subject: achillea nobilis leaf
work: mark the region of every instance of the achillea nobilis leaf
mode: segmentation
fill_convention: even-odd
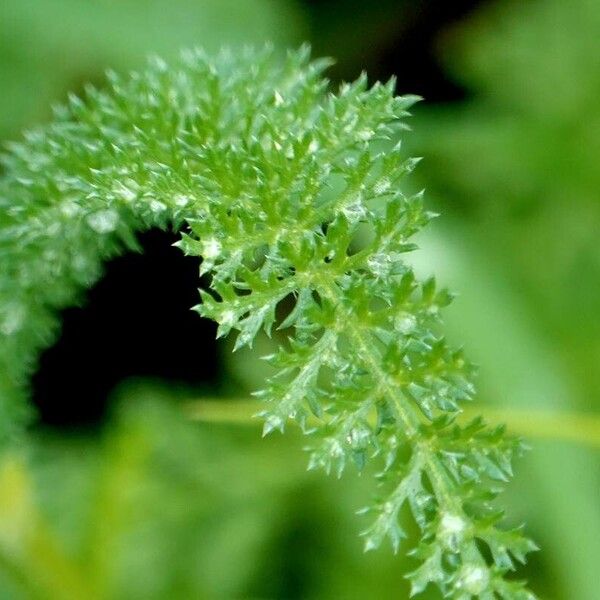
[[[395,550],[405,543],[399,515],[407,505],[422,534],[412,553],[419,563],[409,576],[414,595],[433,583],[449,598],[533,599],[524,584],[506,577],[534,546],[518,531],[498,527],[502,514],[492,504],[500,483],[511,477],[511,457],[522,448],[519,442],[477,420],[465,426],[456,422],[462,404],[474,396],[470,367],[461,353],[449,346],[440,330],[440,311],[452,298],[432,280],[418,282],[402,255],[415,247],[410,238],[434,216],[424,208],[422,194],[405,194],[402,181],[417,164],[395,142],[416,96],[394,96],[394,81],[369,87],[364,76],[332,93],[322,75],[329,61],[310,61],[306,47],[281,60],[269,49],[208,57],[200,51],[187,51],[176,65],[154,60],[146,71],[122,78],[112,73],[107,91],[89,88],[84,96],[56,109],[53,123],[26,134],[23,142],[13,144],[3,159],[5,173],[0,182],[0,425],[4,439],[15,437],[27,416],[27,381],[39,351],[50,343],[57,329],[57,311],[71,304],[100,277],[102,261],[135,245],[135,233],[151,227],[175,226],[183,233],[179,245],[186,254],[202,257],[202,271],[212,274],[210,290],[203,291],[198,313],[219,322],[219,335],[236,334],[236,348],[251,345],[258,331],[284,327],[290,338],[271,359],[279,371],[262,390],[264,431],[282,430],[293,419],[312,437],[310,466],[339,474],[348,466],[373,464],[378,472],[379,500],[366,510],[372,521],[364,533],[366,550],[376,548],[387,537]],[[294,305],[281,320],[276,309],[284,299]]]

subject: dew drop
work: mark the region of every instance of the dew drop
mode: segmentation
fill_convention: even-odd
[[[116,195],[126,202],[131,202],[136,199],[137,193],[133,189],[122,184],[118,184],[120,185],[116,186],[114,191]]]
[[[86,219],[89,226],[98,233],[103,234],[111,232],[115,230],[118,224],[119,218],[118,213],[112,209],[108,209],[88,215],[87,219]]]
[[[156,213],[160,213],[166,210],[166,208],[167,208],[165,204],[157,200],[152,200],[150,203],[150,208],[152,211]]]
[[[379,195],[383,194],[389,190],[391,186],[390,180],[387,178],[382,178],[374,185],[373,190],[375,194]]]
[[[363,129],[358,132],[357,135],[358,138],[363,141],[368,141],[372,139],[375,134],[373,130],[367,129]]]
[[[81,211],[81,206],[72,200],[66,200],[60,204],[60,209],[63,215],[67,217],[73,217]]]
[[[203,250],[202,255],[204,259],[210,260],[218,257],[221,251],[221,245],[219,241],[213,238],[210,238],[203,243]]]
[[[457,585],[468,593],[473,595],[477,595],[483,592],[488,587],[490,576],[488,570],[484,567],[472,565],[465,565],[461,572],[460,578]]]
[[[190,198],[188,196],[180,194],[174,197],[174,201],[175,205],[179,207],[183,207],[187,206],[190,202]]]
[[[24,321],[25,315],[25,311],[23,307],[19,305],[14,305],[9,307],[5,314],[0,330],[7,336],[14,334],[20,329]]]
[[[440,523],[440,530],[442,534],[450,535],[461,534],[465,530],[466,526],[464,519],[460,516],[449,513],[444,513]]]
[[[230,326],[234,324],[235,324],[236,320],[235,313],[231,310],[225,310],[222,314],[221,316],[220,323],[225,326]]]
[[[408,334],[414,331],[417,323],[415,316],[407,313],[404,313],[396,317],[395,322],[395,326],[398,331],[403,334]]]

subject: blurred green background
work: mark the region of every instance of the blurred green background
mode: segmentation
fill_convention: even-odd
[[[90,81],[102,87],[106,68],[124,71],[141,66],[149,53],[173,57],[182,46],[201,45],[211,49],[270,41],[282,49],[308,39],[317,53],[333,56],[338,62],[330,73],[334,83],[366,69],[373,78],[398,77],[400,92],[423,94],[427,100],[417,108],[406,144],[413,154],[425,157],[411,185],[427,188],[430,205],[443,215],[420,238],[421,249],[411,259],[421,274],[434,273],[459,296],[447,313],[448,334],[480,365],[478,410],[506,419],[515,431],[528,434],[532,451],[517,464],[517,476],[504,497],[512,523],[527,522],[530,534],[542,548],[522,572],[543,599],[598,600],[600,592],[596,579],[600,552],[600,244],[600,3],[596,0],[465,1],[448,4],[434,1],[153,0],[3,0],[0,4],[0,138],[5,141],[51,117],[51,106]],[[256,357],[270,342],[260,339],[257,353],[230,356],[228,344],[214,345],[211,328],[203,328],[201,340],[189,342],[190,332],[177,320],[168,342],[195,348],[199,379],[166,368],[141,372],[125,364],[116,369],[76,344],[94,345],[94,339],[58,341],[72,352],[42,358],[38,389],[51,377],[61,381],[76,368],[66,357],[80,354],[97,367],[86,387],[62,394],[60,386],[35,393],[43,415],[22,448],[3,458],[0,465],[0,598],[215,598],[389,599],[409,597],[403,574],[412,567],[409,559],[384,549],[364,556],[357,534],[364,523],[353,513],[370,499],[369,483],[349,472],[340,482],[306,470],[300,434],[261,440],[257,425],[194,420],[183,403],[208,397],[244,397],[264,380],[265,368]],[[77,313],[83,320],[108,298],[119,299],[125,292],[108,265],[106,278],[114,283]],[[151,305],[158,330],[171,325],[171,306]],[[186,310],[193,303],[173,284],[166,285]],[[98,407],[89,413],[75,410],[95,394]],[[150,250],[170,240],[158,237],[143,242]],[[134,353],[139,335],[124,328]],[[110,366],[118,376],[100,382]],[[180,259],[158,253],[168,266]],[[69,393],[73,404],[59,404]],[[121,268],[141,269],[131,261]]]

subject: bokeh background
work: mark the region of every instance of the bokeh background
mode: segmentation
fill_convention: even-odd
[[[427,189],[430,206],[442,214],[419,239],[422,248],[411,259],[422,274],[434,273],[459,296],[446,315],[448,333],[480,366],[478,411],[503,419],[530,439],[531,452],[517,464],[517,477],[504,496],[511,523],[525,522],[541,549],[522,572],[543,599],[597,600],[600,553],[600,151],[600,3],[596,0],[465,0],[453,2],[421,0],[1,0],[0,5],[0,140],[17,139],[22,130],[51,119],[51,106],[90,82],[103,87],[106,68],[124,71],[142,66],[150,53],[172,58],[184,46],[200,45],[212,50],[270,41],[283,50],[309,40],[316,54],[333,56],[332,86],[365,70],[373,80],[397,76],[399,92],[422,94],[405,146],[424,159],[410,185]],[[409,597],[403,574],[412,567],[410,559],[385,549],[364,555],[357,535],[363,524],[353,512],[370,500],[369,484],[351,472],[339,481],[306,471],[303,441],[298,433],[261,440],[258,426],[213,402],[246,397],[266,376],[257,357],[270,343],[261,338],[257,353],[231,356],[228,343],[216,344],[214,327],[188,310],[197,302],[197,263],[171,247],[175,235],[151,230],[139,238],[145,253],[113,260],[83,306],[65,311],[62,337],[41,357],[32,390],[40,416],[25,445],[0,460],[0,598],[114,599],[385,599]],[[188,404],[212,399],[211,419]]]

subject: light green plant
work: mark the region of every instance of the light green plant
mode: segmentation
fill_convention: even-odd
[[[461,353],[449,347],[440,331],[440,311],[452,298],[431,279],[419,283],[400,256],[416,247],[409,239],[434,216],[423,207],[422,194],[405,195],[400,186],[417,162],[392,143],[416,97],[394,97],[394,81],[368,88],[365,75],[332,94],[321,74],[329,61],[309,62],[306,48],[279,61],[269,49],[240,55],[225,52],[211,60],[199,51],[184,53],[181,63],[171,66],[156,58],[146,72],[123,78],[111,73],[108,93],[89,88],[84,99],[72,97],[68,106],[57,109],[53,124],[30,133],[4,157],[6,173],[0,185],[0,246],[5,267],[0,278],[0,390],[5,438],[23,420],[28,377],[40,349],[49,344],[57,329],[56,310],[72,304],[100,276],[102,261],[126,248],[136,248],[135,232],[151,227],[174,227],[183,231],[179,245],[186,254],[202,257],[201,272],[212,275],[210,290],[201,290],[200,314],[219,322],[219,337],[237,331],[235,349],[251,344],[258,331],[276,328],[288,336],[275,355],[268,357],[278,372],[258,394],[264,401],[264,434],[283,428],[294,419],[311,439],[310,467],[340,474],[351,462],[361,470],[368,462],[378,471],[379,501],[366,509],[373,521],[364,533],[366,550],[376,548],[387,537],[396,551],[405,535],[399,521],[401,509],[408,504],[422,536],[413,553],[419,563],[410,576],[414,595],[435,583],[447,598],[534,598],[522,583],[506,577],[534,546],[517,530],[498,527],[503,512],[493,505],[501,483],[511,476],[511,458],[523,445],[505,434],[503,427],[488,428],[479,418],[460,426],[455,419],[474,392],[470,367]]]

